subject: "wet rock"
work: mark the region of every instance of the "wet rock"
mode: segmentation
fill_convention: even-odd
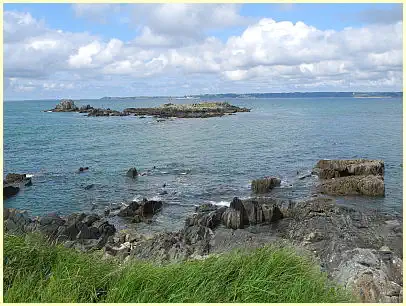
[[[10,173],[6,175],[5,183],[9,184],[14,183],[20,183],[25,181],[30,178],[27,178],[26,175],[26,174],[24,174]]]
[[[138,176],[138,172],[136,168],[131,168],[127,171],[126,175],[129,177],[134,178]]]
[[[319,185],[318,188],[320,192],[330,195],[356,195],[379,196],[385,196],[385,188],[384,181],[382,176],[377,176],[369,175],[367,176],[353,176],[341,177],[329,180],[322,181]]]
[[[356,160],[320,160],[316,165],[315,169],[317,172],[320,179],[327,179],[350,176],[356,176],[361,175],[366,176],[370,175],[379,176],[384,176],[384,162],[380,160],[354,159]]]
[[[26,174],[8,173],[10,174],[7,174],[6,178],[3,183],[3,199],[7,199],[12,196],[16,195],[20,190],[26,186],[31,186],[32,184],[31,178],[26,176]]]
[[[19,192],[20,188],[15,186],[10,185],[6,186],[3,185],[3,199],[7,199],[15,195]]]
[[[265,177],[267,178],[257,179],[252,181],[251,186],[251,190],[255,193],[266,193],[270,191],[272,189],[277,186],[280,186],[281,181],[279,178],[275,177]]]

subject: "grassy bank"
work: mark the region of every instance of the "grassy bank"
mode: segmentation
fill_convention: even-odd
[[[326,278],[309,259],[296,255],[291,249],[271,247],[259,249],[249,254],[233,253],[200,261],[190,261],[185,263],[160,266],[135,261],[125,264],[100,259],[100,254],[84,254],[59,246],[49,246],[41,237],[33,235],[22,237],[5,235],[4,240],[4,302],[11,302],[343,302],[350,301],[349,295],[342,290],[330,286]]]

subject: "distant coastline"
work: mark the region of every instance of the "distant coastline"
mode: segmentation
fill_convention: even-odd
[[[239,94],[233,93],[211,94],[192,95],[180,96],[144,96],[122,97],[104,97],[99,100],[127,100],[136,99],[159,98],[164,98],[180,100],[207,99],[225,99],[229,98],[238,99],[248,99],[271,98],[332,98],[336,97],[347,98],[390,98],[403,97],[403,92],[289,92],[287,93],[251,93]]]

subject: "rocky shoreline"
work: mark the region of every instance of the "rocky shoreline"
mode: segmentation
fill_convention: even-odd
[[[297,249],[312,253],[330,277],[350,290],[364,302],[403,302],[402,264],[403,250],[402,218],[390,216],[374,211],[363,211],[337,205],[333,197],[322,195],[326,191],[322,186],[319,194],[300,200],[286,200],[258,195],[277,187],[280,182],[279,178],[267,177],[252,182],[253,197],[244,201],[234,197],[228,207],[209,204],[200,205],[193,214],[186,218],[184,226],[180,231],[159,233],[151,236],[142,235],[135,230],[127,229],[117,231],[110,218],[117,217],[130,222],[151,222],[151,217],[165,208],[165,203],[150,200],[134,201],[106,209],[104,215],[78,213],[63,217],[54,214],[33,219],[25,212],[14,209],[4,208],[4,227],[6,232],[17,234],[32,232],[41,232],[51,240],[85,252],[96,250],[103,250],[104,257],[114,256],[126,262],[134,258],[163,263],[176,262],[192,259],[201,259],[230,251],[236,248],[250,249],[273,243],[294,245]],[[339,178],[354,177],[360,181],[369,176],[383,176],[383,161],[352,160],[350,161],[319,161],[314,170],[319,176],[321,186],[327,181]],[[353,194],[353,185],[344,184],[343,191]],[[373,187],[369,195],[381,196]],[[134,169],[130,174],[135,175]]]
[[[112,116],[130,116],[130,115],[143,117],[144,116],[152,116],[158,118],[198,118],[221,117],[225,115],[231,115],[240,112],[249,112],[251,109],[234,106],[226,102],[204,102],[192,104],[175,104],[169,103],[153,108],[125,108],[122,112],[114,110],[101,108],[95,108],[89,105],[80,107],[76,106],[74,101],[64,99],[53,109],[44,111],[47,112],[72,112],[87,113],[87,117]]]

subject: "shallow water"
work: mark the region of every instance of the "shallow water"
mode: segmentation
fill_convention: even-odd
[[[308,173],[319,159],[369,158],[385,160],[386,198],[345,197],[339,201],[346,205],[363,206],[400,214],[402,205],[402,102],[401,98],[375,99],[329,98],[295,99],[229,99],[230,103],[251,108],[251,112],[216,118],[194,119],[177,119],[158,122],[154,118],[120,117],[86,117],[82,114],[70,113],[49,113],[41,111],[53,108],[59,101],[17,101],[4,102],[4,174],[12,172],[33,174],[33,185],[20,192],[17,196],[5,201],[6,206],[29,210],[34,215],[57,211],[63,214],[79,211],[102,211],[106,205],[132,199],[151,198],[162,199],[166,205],[163,211],[149,227],[160,229],[175,229],[182,225],[185,216],[193,210],[195,206],[209,201],[225,204],[235,196],[250,197],[250,180],[267,175],[282,177],[282,187],[271,192],[280,197],[297,198],[310,194],[314,178],[299,180],[297,172]],[[75,103],[80,106],[87,104],[119,110],[129,107],[155,106],[166,103],[167,99],[137,100],[130,101],[81,100]],[[126,171],[134,166],[141,172],[150,170],[149,174],[133,180],[125,176]],[[74,172],[81,166],[88,166],[90,171],[79,174]],[[179,100],[174,103],[191,103],[187,100]],[[84,190],[88,184],[94,184],[93,188]],[[158,195],[164,190],[168,191],[167,195]]]

